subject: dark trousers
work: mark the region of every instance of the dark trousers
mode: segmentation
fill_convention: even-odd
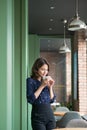
[[[31,117],[32,125],[33,130],[50,130],[54,129],[56,125],[55,120],[52,109],[51,108],[50,104],[41,104],[37,105],[33,105],[32,109],[32,113]]]

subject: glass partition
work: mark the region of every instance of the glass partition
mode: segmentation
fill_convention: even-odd
[[[70,107],[71,99],[71,53],[59,53],[59,47],[63,45],[63,38],[41,38],[40,41],[40,56],[46,58],[48,61],[50,65],[50,70],[49,75],[51,75],[55,81],[54,90],[56,94],[56,101],[60,103],[62,105],[68,105],[66,106]],[[66,39],[67,46],[71,49],[71,42],[69,38]]]

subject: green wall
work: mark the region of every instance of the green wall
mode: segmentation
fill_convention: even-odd
[[[29,35],[29,46],[28,44],[29,49],[28,47],[29,53],[29,70],[28,74],[30,74],[30,72],[32,65],[34,61],[34,60],[40,56],[40,43],[38,35]]]
[[[28,0],[0,0],[0,105],[0,130],[31,130],[31,121],[30,117],[31,113],[31,105],[27,103],[26,94],[26,79],[30,74],[30,70],[34,60],[39,56],[40,52],[40,48],[39,39],[37,35],[32,35],[28,36]]]
[[[27,63],[28,65],[27,59],[27,55],[28,27],[27,18],[28,20],[27,11],[28,7],[26,6],[28,5],[27,0],[0,0],[0,104],[1,102],[0,109],[0,130],[27,130],[27,110],[26,91],[26,87],[27,67]]]
[[[7,115],[7,37],[6,39],[7,35],[7,24],[6,26],[7,19],[6,15],[7,7],[6,8],[7,2],[4,6],[4,2],[6,1],[2,0],[2,5],[0,0],[0,129],[6,130],[7,118],[6,113]]]
[[[28,45],[28,77],[29,77],[31,72],[31,68],[33,64],[33,63],[36,59],[37,58],[40,56],[40,44],[39,37],[36,35],[29,35],[29,39],[28,42],[29,40]],[[31,108],[32,108],[30,104],[28,102],[27,106],[28,104],[28,130],[32,130],[31,125]]]

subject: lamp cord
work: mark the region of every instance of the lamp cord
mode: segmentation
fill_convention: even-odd
[[[64,20],[64,46],[66,46],[65,35],[65,28],[66,26],[65,25],[67,22],[68,21]]]
[[[78,18],[78,0],[76,0],[76,15]]]

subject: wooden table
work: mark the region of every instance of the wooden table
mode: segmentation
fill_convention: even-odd
[[[60,106],[60,103],[58,102],[53,102],[55,103],[51,103],[51,106]]]
[[[87,128],[55,128],[57,129],[52,129],[55,130],[87,130]]]
[[[67,112],[61,111],[55,111],[54,114],[54,116],[65,116],[63,115]]]
[[[53,112],[55,116],[65,116],[63,115],[67,112],[63,111],[55,111]],[[76,111],[77,112],[82,116],[85,115],[83,113]]]

